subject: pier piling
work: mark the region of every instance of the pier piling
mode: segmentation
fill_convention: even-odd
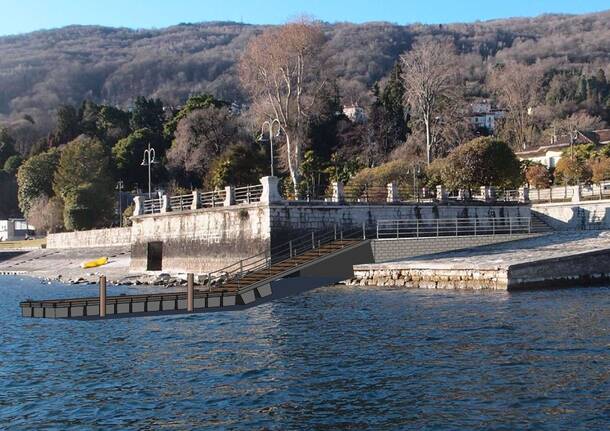
[[[189,312],[193,312],[194,310],[194,274],[192,273],[188,273],[187,276],[187,311]]]
[[[105,317],[106,315],[106,276],[103,275],[99,277],[99,314],[100,318]]]

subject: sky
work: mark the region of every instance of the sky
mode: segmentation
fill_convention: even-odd
[[[610,9],[610,0],[350,0],[314,0],[304,1],[282,0],[58,0],[0,0],[0,35],[18,34],[41,29],[55,28],[73,24],[139,28],[160,28],[185,22],[222,21],[232,21],[256,24],[278,24],[304,14],[329,22],[348,22],[387,21],[400,24],[468,22],[518,16],[535,16],[545,13],[572,13],[579,14]]]

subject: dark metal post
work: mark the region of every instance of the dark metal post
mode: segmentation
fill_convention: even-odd
[[[101,317],[105,317],[106,315],[106,277],[103,275],[99,277],[99,316]]]
[[[189,312],[193,312],[194,310],[194,274],[192,273],[188,273],[187,276],[187,311]]]

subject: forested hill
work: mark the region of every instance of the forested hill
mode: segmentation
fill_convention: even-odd
[[[197,24],[183,24],[159,30],[138,30],[89,26],[75,26],[0,38],[0,125],[9,126],[19,142],[26,142],[51,130],[55,111],[62,104],[78,104],[84,99],[127,107],[136,96],[159,97],[167,104],[180,104],[193,93],[207,92],[226,100],[242,100],[236,69],[236,60],[250,37],[260,32],[264,27],[233,23],[216,22]],[[385,77],[400,54],[409,48],[415,40],[426,37],[444,37],[453,39],[464,60],[464,67],[474,84],[470,91],[474,95],[485,90],[475,84],[490,61],[513,59],[528,63],[543,61],[558,65],[608,69],[610,57],[610,11],[580,16],[554,15],[463,24],[402,26],[386,23],[351,24],[343,23],[325,25],[328,41],[324,47],[344,99],[356,100],[366,94],[373,83]]]

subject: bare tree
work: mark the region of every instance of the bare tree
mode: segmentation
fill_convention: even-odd
[[[458,75],[456,66],[457,62],[457,57],[454,52],[454,46],[449,42],[441,42],[432,40],[415,43],[412,50],[402,55],[401,59],[403,72],[402,76],[405,90],[405,102],[410,108],[412,118],[421,123],[425,131],[426,145],[426,162],[430,164],[435,138],[437,124],[443,120],[441,113],[455,103],[457,88]]]
[[[182,119],[178,124],[173,143],[166,155],[170,166],[181,169],[188,173],[198,176],[203,182],[213,161],[227,148],[231,145],[243,142],[245,138],[241,129],[238,119],[231,114],[228,108],[221,108],[208,107],[208,108],[195,110]]]
[[[256,111],[261,112],[266,119],[278,119],[285,140],[286,162],[296,194],[300,177],[300,167],[309,116],[314,105],[316,97],[325,84],[319,53],[325,38],[318,25],[306,20],[301,20],[279,27],[269,28],[257,37],[250,41],[240,62],[240,74],[241,82],[252,98],[254,104],[258,105]]]
[[[509,62],[504,65],[496,66],[489,76],[489,86],[498,99],[502,107],[507,110],[502,126],[506,139],[514,144],[516,148],[524,149],[532,143],[535,123],[535,108],[541,90],[542,78],[542,70],[535,65],[531,66],[514,62]]]

